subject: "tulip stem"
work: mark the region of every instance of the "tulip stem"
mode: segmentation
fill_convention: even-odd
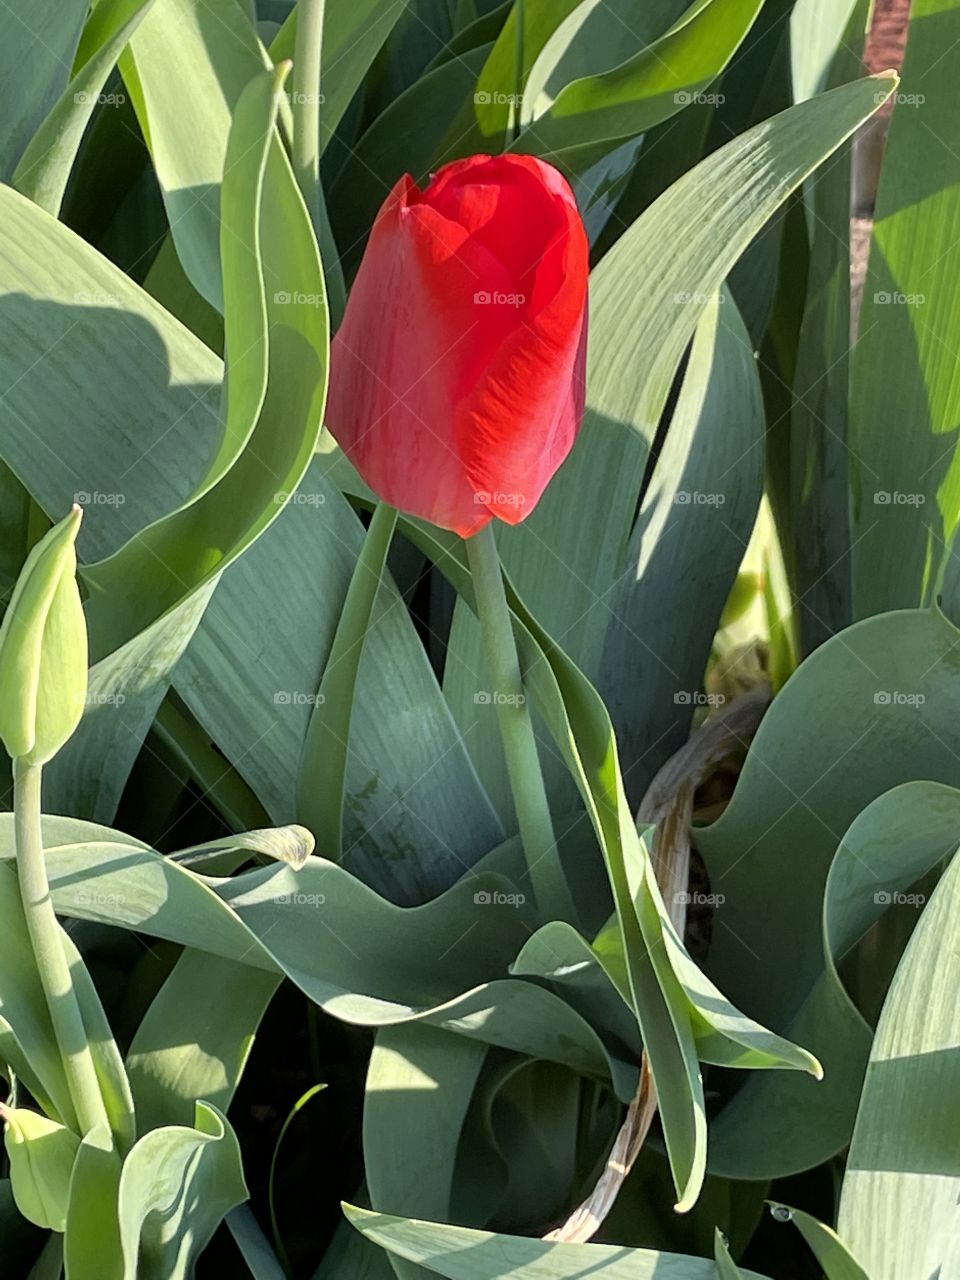
[[[293,118],[292,147],[293,166],[313,222],[316,228],[318,217],[319,192],[320,126],[320,78],[325,0],[299,0],[297,7],[297,22],[294,53],[292,114]]]
[[[100,1125],[109,1125],[107,1114],[85,1028],[51,899],[42,843],[41,812],[41,785],[42,767],[17,758],[14,762],[14,818],[16,862],[23,910],[37,970],[44,993],[78,1123],[83,1134]]]
[[[529,879],[542,919],[576,920],[576,912],[560,864],[531,715],[527,703],[492,522],[466,541],[476,603],[492,685],[490,694],[495,706]]]

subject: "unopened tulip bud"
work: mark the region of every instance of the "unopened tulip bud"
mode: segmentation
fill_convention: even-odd
[[[76,579],[75,543],[82,514],[76,505],[70,514],[47,533],[31,551],[20,574],[0,628],[0,737],[10,756],[33,765],[42,764],[55,755],[77,728],[84,711],[87,686],[87,632]]]
[[[70,1182],[80,1142],[76,1134],[62,1125],[37,1112],[22,1108],[0,1107],[0,1113],[5,1123],[5,1145],[10,1167],[11,1186],[17,1207],[24,1217],[39,1227],[62,1233],[65,1229]]]

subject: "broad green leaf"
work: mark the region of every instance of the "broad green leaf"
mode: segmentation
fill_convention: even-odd
[[[811,176],[807,183],[808,229],[811,239],[806,301],[798,340],[788,439],[788,512],[778,509],[778,519],[799,619],[802,648],[806,653],[852,622],[850,540],[849,452],[848,439],[851,310],[850,283],[850,204],[852,143],[847,142],[831,164]],[[834,85],[856,73],[865,37],[867,2],[862,0],[855,7],[829,74],[823,64],[835,39],[834,21],[850,4],[825,5],[819,0],[802,0],[791,15],[794,91],[798,98],[814,92],[826,75]]]
[[[326,379],[327,326],[321,269],[309,219],[274,130],[278,85],[271,72],[254,78],[236,111],[230,152],[237,157],[226,178],[222,201],[224,278],[231,301],[223,432],[194,475],[190,500],[170,503],[166,512],[105,560],[85,568],[94,595],[87,614],[95,657],[88,716],[71,750],[58,759],[55,776],[61,803],[75,810],[111,815],[131,763],[167,686],[170,670],[197,624],[222,571],[270,525],[306,469],[319,430]],[[183,451],[198,463],[196,436]],[[115,512],[125,509],[125,495],[113,493]],[[101,761],[113,760],[106,781]],[[135,289],[124,280],[124,301]],[[155,307],[165,327],[174,323]]]
[[[960,858],[955,856],[919,921],[891,985],[872,1048],[842,1189],[838,1231],[873,1280],[916,1280],[955,1275],[960,1256],[956,1203],[960,1189],[960,1147],[952,1121],[960,1096],[960,1009],[956,997],[960,976]]]
[[[773,1205],[772,1210],[779,1220],[788,1220],[793,1223],[807,1242],[823,1270],[826,1280],[870,1280],[865,1271],[860,1267],[836,1232],[807,1213],[781,1205]]]
[[[86,1134],[81,1143],[72,1176],[64,1245],[64,1259],[68,1280],[123,1280],[124,1274],[117,1209],[121,1164],[110,1133],[103,1126]]]
[[[119,1183],[118,1211],[124,1267],[123,1280],[185,1280],[193,1274],[194,1262],[225,1215],[247,1197],[237,1140],[227,1121],[215,1108],[196,1102],[195,1127],[171,1126],[153,1130],[141,1139],[125,1161]]]
[[[406,172],[422,183],[427,179],[451,116],[472,93],[487,50],[486,45],[451,60],[423,76],[378,115],[347,156],[328,190],[333,226],[348,266],[357,264],[378,210],[397,180]]]
[[[715,1232],[714,1243],[714,1258],[718,1275],[721,1280],[741,1280],[743,1274],[731,1257],[727,1243],[718,1228]]]
[[[178,851],[175,857],[180,861],[192,866],[199,866],[206,873],[212,873],[211,863],[219,865],[225,855],[234,855],[241,862],[249,861],[250,854],[287,863],[296,868],[301,867],[313,852],[315,843],[312,834],[304,828],[295,824],[290,826],[247,831],[219,838]]]
[[[591,277],[592,339],[588,356],[588,410],[577,443],[530,518],[498,537],[503,559],[530,609],[590,679],[596,679],[609,618],[611,593],[631,565],[624,555],[643,493],[649,454],[679,363],[701,317],[735,261],[786,196],[877,107],[876,98],[891,91],[894,82],[888,77],[857,82],[784,112],[724,146],[683,177],[652,205],[603,258]],[[636,803],[644,782],[633,752],[624,756],[625,778]],[[584,510],[604,513],[587,531],[570,513]],[[654,772],[661,757],[649,752],[642,769]],[[629,736],[631,727],[615,717],[617,735]],[[662,252],[663,243],[675,247],[668,256]]]
[[[85,964],[69,934],[61,930],[61,941],[70,969],[72,983],[88,1040],[116,1150],[123,1156],[130,1150],[136,1136],[136,1122],[131,1088],[121,1056],[98,993]]]
[[[279,976],[190,948],[184,951],[151,1004],[134,1037],[126,1061],[136,1106],[138,1126],[141,1133],[169,1124],[189,1123],[198,1098],[226,1114],[250,1053],[259,1023],[279,984]]]
[[[245,1262],[252,1280],[287,1280],[287,1274],[281,1265],[248,1205],[242,1203],[227,1215],[226,1224]]]
[[[232,115],[247,83],[270,63],[242,6],[231,0],[156,0],[120,60],[125,82],[150,151],[164,198],[169,223],[185,273],[203,297],[222,313],[226,304],[220,265],[220,204]]]
[[[511,122],[518,118],[523,86],[539,54],[558,25],[577,8],[582,0],[524,0],[521,5],[512,3],[502,28],[481,69],[472,102],[466,102],[447,128],[443,144],[439,150],[439,158],[444,162],[457,156],[486,151],[497,152],[508,145]]]
[[[12,185],[54,216],[58,216],[69,177],[85,131],[101,98],[108,78],[125,46],[154,0],[99,0],[87,21],[74,66],[74,75],[61,97],[33,136],[13,174]]]
[[[796,101],[806,100],[831,87],[831,69],[851,33],[849,25],[861,0],[797,0],[790,13],[790,46],[793,92]],[[850,55],[855,55],[855,46],[846,50]]]
[[[960,343],[960,301],[951,283],[960,266],[960,248],[956,234],[960,156],[947,141],[960,104],[960,84],[947,51],[960,36],[960,4],[954,0],[916,0],[911,7],[909,42],[904,63],[902,84],[885,151],[852,372],[849,446],[851,451],[853,604],[855,617],[931,602],[960,516],[960,458],[955,449],[960,402],[954,353]]]
[[[667,946],[668,915],[624,791],[612,726],[604,704],[586,677],[534,619],[508,581],[507,590],[525,685],[574,778],[604,857],[612,894],[632,1009],[637,1019],[657,1091],[664,1136],[681,1212],[693,1207],[701,1188],[706,1166],[706,1129],[704,1101],[694,1030],[703,996],[693,999],[681,981],[682,967],[670,950],[683,954],[682,945]],[[460,540],[412,521],[406,525],[469,604],[472,600],[472,585],[466,572]],[[814,1060],[790,1046],[794,1059],[777,1065],[815,1068]],[[750,1025],[734,1010],[723,1007],[728,1027]]]
[[[407,9],[409,0],[326,0],[324,8],[322,64],[320,89],[323,95],[320,104],[321,147],[326,148],[345,111],[384,42]],[[298,10],[295,6],[270,47],[270,55],[276,61],[294,55]]]
[[[332,860],[340,860],[343,853],[343,816],[351,723],[362,656],[375,605],[386,569],[386,562],[396,524],[397,510],[381,502],[374,512],[346,594],[304,740],[297,785],[298,816],[308,826]]]
[[[612,1245],[559,1243],[525,1237],[502,1235],[376,1213],[347,1205],[343,1207],[349,1221],[369,1239],[449,1280],[487,1280],[492,1275],[510,1276],[512,1280],[567,1280],[575,1276],[603,1277],[609,1280],[703,1280],[716,1280],[717,1272],[711,1260]],[[752,1271],[743,1271],[744,1280],[764,1280]]]
[[[950,850],[957,809],[951,786],[960,784],[960,770],[948,743],[957,712],[955,629],[938,613],[919,611],[885,615],[856,625],[826,643],[801,666],[774,701],[752,745],[732,801],[719,821],[697,833],[719,903],[707,970],[720,988],[758,1020],[810,1047],[824,1062],[826,1077],[822,1085],[785,1077],[750,1079],[711,1125],[713,1169],[729,1175],[774,1176],[819,1164],[847,1142],[870,1037],[831,969],[890,905],[883,895],[902,893]],[[924,788],[889,790],[914,779],[924,780]]]
[[[282,864],[260,867],[228,880],[202,877],[123,836],[75,819],[44,818],[44,839],[54,905],[60,913],[134,929],[287,977],[332,1015],[363,1026],[377,1027],[421,1020],[487,1043],[560,1063],[597,1079],[612,1079],[619,1097],[627,1101],[636,1085],[636,1069],[618,1061],[585,1020],[557,996],[532,983],[502,977],[530,929],[515,884],[490,870],[469,874],[445,894],[419,908],[397,908],[335,864],[312,857],[298,872]],[[11,815],[0,815],[0,856],[12,857]],[[367,941],[359,952],[348,941],[362,937]]]
[[[429,1027],[409,1025],[379,1031],[366,1077],[363,1133],[364,1165],[371,1204],[405,1215],[424,1214],[442,1219],[449,1216],[462,1131],[487,1053],[486,1045]],[[425,1274],[417,1268],[391,1259],[400,1280],[409,1280]]]
[[[6,9],[4,38],[0,47],[0,102],[4,122],[3,139],[0,145],[0,180],[7,181],[35,132],[66,86],[88,8],[87,0],[32,0]]]
[[[278,523],[225,578],[176,675],[176,689],[215,742],[250,785],[274,821],[289,822],[296,814],[296,781],[310,716],[363,541],[363,525],[324,474],[325,464],[318,457]],[[504,837],[499,823],[477,779],[414,626],[392,583],[384,582],[365,643],[351,719],[344,816],[345,863],[380,891],[403,903],[422,901],[443,890]],[[249,619],[242,630],[235,625],[238,615]]]
[[[688,733],[711,643],[755,523],[761,495],[765,414],[752,344],[731,294],[725,287],[698,323],[677,405],[645,493],[627,548],[623,575],[604,599],[606,632],[597,682],[618,732],[618,745],[632,767],[627,783],[630,798],[638,798],[652,775],[654,759],[680,748]],[[624,672],[633,669],[634,677],[624,680]]]
[[[0,1067],[8,1080],[11,1070],[23,1083],[47,1114],[76,1129],[77,1123],[44,994],[34,963],[32,948],[22,909],[14,863],[0,867],[0,1033]]]
[[[648,45],[641,37],[625,42],[624,32],[634,33],[603,0],[585,0],[552,34],[524,86],[520,134],[513,149],[551,157],[554,162],[577,172],[624,139],[637,136],[697,100],[733,56],[756,17],[763,0],[695,0],[684,14],[660,39]],[[592,25],[606,24],[616,36],[617,65],[569,80],[566,68],[569,59],[556,52],[575,48],[574,63],[597,47],[585,29]]]

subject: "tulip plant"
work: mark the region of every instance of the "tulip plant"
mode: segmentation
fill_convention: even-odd
[[[1,1280],[430,1280],[624,1279],[945,1280],[958,1272],[960,1061],[960,711],[957,438],[960,0],[913,0],[902,77],[882,69],[870,0],[29,0],[0,12],[0,590],[0,739],[10,763],[0,821],[0,1275]]]

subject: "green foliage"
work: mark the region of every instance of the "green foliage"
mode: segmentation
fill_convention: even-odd
[[[7,1157],[0,1171],[0,1258],[8,1280],[178,1280],[222,1274],[332,1280],[780,1277],[783,1252],[829,1280],[926,1280],[956,1272],[960,816],[956,409],[957,4],[915,0],[903,80],[861,71],[867,0],[324,0],[36,0],[0,14],[0,592],[0,735],[17,779],[0,812],[0,1058]],[[323,425],[332,335],[383,196],[407,172],[423,185],[450,158],[511,150],[551,160],[572,179],[592,248],[585,419],[572,452],[527,520],[498,529],[484,562],[460,539],[378,503]],[[479,622],[502,579],[500,633],[535,740],[523,764],[557,839],[535,867],[518,831],[529,796],[506,765],[490,671],[500,656]],[[865,177],[852,137],[895,94],[863,301],[850,288],[850,173]],[[401,295],[384,298],[384,319],[404,315]]]

